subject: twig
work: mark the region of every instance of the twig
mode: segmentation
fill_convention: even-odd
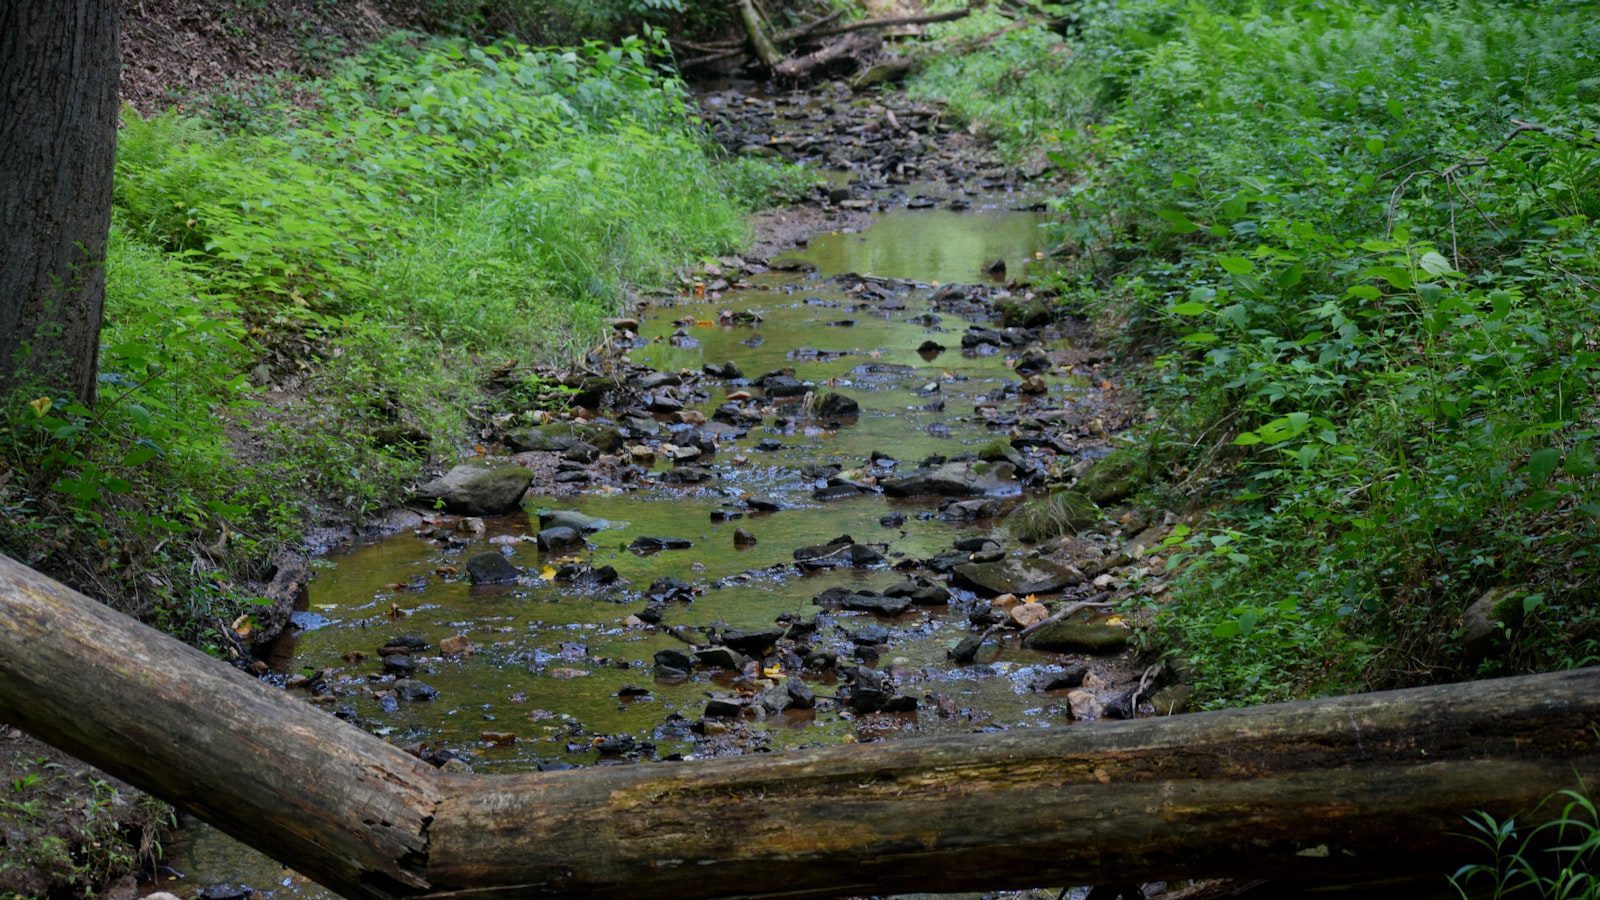
[[[1047,618],[1022,629],[1017,634],[1019,641],[1025,638],[1048,625],[1057,623],[1073,615],[1086,609],[1100,609],[1113,607],[1114,603],[1100,599],[1109,596],[1109,592],[1103,592],[1092,599],[1069,604]]]

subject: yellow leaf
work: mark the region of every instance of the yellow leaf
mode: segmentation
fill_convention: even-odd
[[[1023,598],[1025,603],[1038,603],[1038,598],[1036,594],[1028,594]]]
[[[39,397],[29,404],[35,412],[37,417],[42,417],[48,412],[52,405],[52,402],[49,397]]]
[[[784,677],[781,665],[776,664],[762,669],[762,676],[770,678],[780,678]]]
[[[552,566],[546,565],[540,570],[540,579],[544,581],[551,581],[555,579],[557,572],[556,568]]]
[[[1124,618],[1120,616],[1111,616],[1106,620],[1105,624],[1113,626],[1122,626],[1126,624],[1126,622]]]

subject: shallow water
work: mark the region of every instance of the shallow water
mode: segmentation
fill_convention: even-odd
[[[595,488],[575,498],[526,497],[522,513],[488,520],[488,531],[458,550],[406,533],[369,541],[325,559],[310,588],[310,608],[282,670],[293,675],[327,671],[343,714],[398,745],[421,743],[469,751],[479,773],[613,762],[594,748],[603,737],[625,735],[654,745],[656,756],[696,754],[688,723],[699,719],[708,696],[731,693],[732,673],[698,672],[680,684],[655,679],[651,659],[658,650],[686,648],[666,631],[624,623],[646,605],[640,592],[656,578],[673,576],[706,589],[693,603],[668,603],[665,625],[765,628],[783,613],[819,620],[814,646],[851,658],[854,631],[873,624],[891,629],[876,665],[893,670],[903,694],[940,698],[917,713],[861,715],[839,710],[787,713],[749,724],[742,749],[798,747],[905,734],[1007,727],[1044,727],[1070,719],[1066,698],[1034,692],[1033,681],[1069,660],[1009,646],[968,666],[951,666],[945,651],[967,633],[973,598],[960,592],[949,607],[915,608],[892,622],[864,613],[820,611],[811,598],[833,585],[880,589],[904,577],[887,569],[797,574],[791,567],[793,549],[844,534],[885,547],[888,559],[925,558],[993,525],[956,525],[933,517],[933,505],[871,495],[824,503],[810,498],[816,484],[798,471],[807,464],[838,462],[847,471],[869,469],[873,450],[889,454],[907,471],[926,456],[969,452],[996,439],[973,413],[976,405],[1018,378],[1002,355],[963,355],[958,344],[969,322],[943,311],[928,325],[933,285],[988,280],[983,270],[998,258],[1018,274],[1042,247],[1039,215],[980,205],[976,212],[896,211],[881,215],[862,233],[822,235],[796,255],[816,271],[762,276],[756,288],[649,310],[632,361],[668,371],[732,361],[750,378],[784,367],[859,400],[860,420],[835,430],[800,424],[782,431],[760,426],[709,462],[721,477],[704,487]],[[542,555],[531,541],[540,509],[573,509],[610,521],[576,558],[618,569],[620,585],[587,592],[544,579],[512,586],[473,587],[455,573],[473,553],[510,546],[512,562],[532,576],[568,557]],[[419,635],[436,648],[442,638],[463,634],[476,650],[460,659],[421,654],[416,678],[438,689],[438,699],[385,709],[373,690],[388,686],[376,649],[400,635]],[[223,840],[201,839],[184,864],[293,895],[318,892],[289,882],[277,865]],[[853,296],[832,277],[846,272],[917,281],[887,305]],[[744,494],[765,494],[786,506],[778,512],[713,523],[711,512]],[[639,556],[625,548],[638,535],[689,539],[693,548]],[[1084,391],[1070,379],[1049,377],[1050,394],[1030,402],[1057,409]],[[762,320],[752,325],[718,324],[722,311],[754,311]],[[712,380],[707,415],[740,385]],[[757,546],[735,549],[731,533],[740,526],[756,534]],[[807,678],[819,697],[835,692],[833,678]],[[926,358],[915,349],[930,338],[951,348]],[[514,733],[514,743],[489,743],[485,732]],[[890,511],[906,514],[903,526],[879,524]],[[781,441],[777,450],[753,449],[762,438]],[[681,328],[691,340],[669,340]]]

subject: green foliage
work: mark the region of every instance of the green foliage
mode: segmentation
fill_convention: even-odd
[[[1266,7],[1227,0],[1146,2],[1082,4],[1060,48],[1043,29],[1021,29],[974,57],[932,69],[919,89],[935,91],[968,76],[971,112],[1017,142],[1035,141],[1073,182],[1057,205],[1071,262],[1060,283],[1069,303],[1110,320],[1136,349],[1158,348],[1148,389],[1163,413],[1140,437],[1149,452],[1173,459],[1205,495],[1154,498],[1213,509],[1203,525],[1172,543],[1172,588],[1159,604],[1171,640],[1193,661],[1204,699],[1214,704],[1258,701],[1359,684],[1420,680],[1460,665],[1451,639],[1463,607],[1488,586],[1520,586],[1531,607],[1524,628],[1488,672],[1578,663],[1600,624],[1592,599],[1600,568],[1593,549],[1600,503],[1595,452],[1596,327],[1600,327],[1600,147],[1594,101],[1600,94],[1600,23],[1589,4],[1291,2]]]
[[[536,50],[513,42],[481,46],[398,35],[321,82],[286,90],[233,119],[125,115],[119,145],[100,398],[92,408],[32,391],[13,397],[0,436],[7,474],[0,482],[0,546],[187,638],[212,646],[246,598],[236,586],[281,543],[298,539],[312,513],[350,519],[394,502],[427,455],[467,436],[468,419],[506,412],[484,388],[486,371],[507,361],[552,362],[575,355],[601,334],[632,284],[662,283],[675,264],[732,249],[744,238],[743,214],[768,190],[794,177],[772,166],[719,160],[700,132],[681,85],[657,68],[659,37],[567,50]],[[309,105],[289,106],[290,95],[314,98]]]
[[[1461,898],[1487,897],[1496,900],[1507,897],[1544,898],[1548,900],[1595,900],[1600,897],[1600,881],[1593,872],[1600,861],[1600,811],[1585,793],[1568,790],[1547,799],[1544,804],[1560,804],[1560,809],[1547,821],[1521,834],[1515,819],[1500,820],[1482,811],[1467,819],[1471,840],[1493,858],[1493,862],[1465,865],[1450,878]]]

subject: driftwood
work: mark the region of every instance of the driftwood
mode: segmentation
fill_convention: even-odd
[[[751,49],[762,65],[770,70],[776,67],[781,61],[782,57],[764,31],[760,15],[754,6],[752,0],[736,0],[737,11]]]
[[[970,8],[931,14],[867,19],[828,27],[844,14],[842,10],[807,23],[769,36],[764,28],[761,15],[751,0],[733,0],[733,6],[745,35],[744,46],[697,45],[685,42],[683,46],[704,54],[681,61],[680,68],[688,69],[752,53],[762,67],[780,78],[793,81],[807,78],[814,72],[840,60],[860,56],[876,47],[878,41],[847,40],[823,46],[807,54],[786,58],[777,46],[803,40],[811,40],[902,26],[952,21],[971,15]]]
[[[1553,791],[1599,780],[1600,668],[1135,721],[907,740],[758,756],[502,776],[450,776],[319,710],[0,556],[0,717],[192,813],[349,897],[804,897],[1234,876],[1339,880],[1371,874],[1436,870],[1472,854],[1460,817],[1478,808],[1502,815],[1525,811]]]
[[[827,44],[812,53],[786,59],[772,69],[773,75],[779,80],[795,82],[807,79],[816,73],[844,60],[850,60],[855,63],[872,53],[881,42],[881,38],[876,34],[858,33],[842,40]]]

